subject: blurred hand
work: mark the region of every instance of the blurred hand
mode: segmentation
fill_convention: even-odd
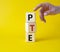
[[[34,8],[34,11],[39,10],[37,9],[41,8],[39,12],[40,14],[40,19],[45,22],[46,22],[45,17],[44,19],[44,15],[53,15],[59,13],[60,13],[60,7],[59,6],[55,6],[49,3],[42,3],[38,5]]]

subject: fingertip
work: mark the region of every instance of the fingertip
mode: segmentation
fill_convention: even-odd
[[[45,18],[44,20],[43,20],[45,24],[46,22]]]
[[[46,22],[46,20],[45,19],[41,19],[41,22],[42,20],[45,24]]]
[[[36,8],[35,8],[32,10],[36,11]]]

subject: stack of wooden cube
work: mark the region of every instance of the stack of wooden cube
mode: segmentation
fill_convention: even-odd
[[[35,36],[36,26],[35,13],[33,12],[27,12],[26,15],[26,21],[25,25],[26,29],[26,42],[35,42]]]

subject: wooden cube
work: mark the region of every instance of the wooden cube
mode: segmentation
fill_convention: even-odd
[[[26,32],[33,33],[36,31],[36,23],[25,23]]]
[[[35,34],[33,33],[26,33],[26,42],[35,42]]]
[[[35,22],[35,13],[33,12],[27,12],[26,15],[26,22]]]

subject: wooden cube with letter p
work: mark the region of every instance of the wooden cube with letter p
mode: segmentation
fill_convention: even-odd
[[[33,12],[27,12],[26,15],[26,22],[35,22],[35,13]]]

